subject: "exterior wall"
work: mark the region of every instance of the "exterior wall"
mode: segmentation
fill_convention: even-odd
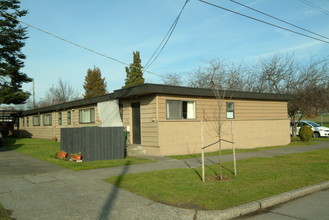
[[[67,109],[63,111],[53,112],[38,114],[40,117],[40,126],[33,126],[33,116],[37,115],[33,115],[25,116],[20,118],[20,129],[24,136],[30,136],[33,138],[49,139],[56,138],[59,142],[60,138],[60,128],[74,127],[97,126],[99,126],[98,117],[97,105],[90,106],[86,106],[72,109]],[[79,110],[88,108],[95,108],[95,123],[89,123],[79,124]],[[43,116],[51,113],[52,117],[52,125],[44,125],[44,120]],[[68,124],[68,119],[67,117],[68,111],[71,111],[71,124]],[[59,119],[58,117],[59,113],[62,113],[62,125],[59,125]],[[27,118],[29,118],[29,125],[27,125]]]
[[[128,144],[133,144],[132,115],[132,111],[131,104],[136,102],[140,102],[141,122],[141,144],[148,155],[149,154],[155,154],[155,155],[159,154],[158,132],[157,115],[157,96],[153,95],[143,97],[131,99],[120,100],[120,104],[122,105],[122,112],[123,124],[125,127],[129,127],[129,131]]]
[[[159,123],[159,141],[161,148],[160,155],[173,155],[186,154],[201,153],[201,147],[213,143],[218,140],[218,136],[214,127],[218,125],[214,121],[203,122],[199,121],[181,122],[177,121],[167,122],[164,121]],[[232,139],[231,122],[225,121],[222,125],[222,130],[223,130],[221,138],[227,140],[235,142],[235,147],[242,149],[261,147],[284,145],[290,143],[289,123],[289,119],[285,120],[257,120],[233,121],[233,137]],[[218,143],[206,149],[205,152],[210,152],[218,150]],[[232,144],[222,142],[222,149],[232,149]]]
[[[220,127],[220,131],[221,138],[228,140],[234,140],[236,148],[250,148],[283,145],[290,143],[289,120],[287,112],[287,102],[283,101],[262,101],[240,100],[223,100],[219,102],[215,99],[208,98],[168,96],[158,96],[158,118],[160,155],[188,154],[201,152],[201,145],[205,146],[218,140]],[[166,100],[174,100],[195,101],[196,113],[196,118],[192,119],[170,120],[166,118]],[[234,102],[235,115],[234,119],[226,119],[226,106],[225,102]],[[226,149],[233,148],[231,144],[222,142],[222,149]],[[210,147],[205,151],[214,151],[218,150],[218,145]],[[220,125],[217,121],[221,121]]]
[[[123,123],[125,127],[129,128],[128,144],[133,142],[132,111],[131,103],[140,102],[141,130],[141,143],[147,154],[158,155],[168,155],[181,154],[200,153],[201,147],[210,144],[217,140],[219,135],[218,128],[221,128],[220,137],[227,140],[234,140],[236,148],[249,148],[271,146],[288,144],[290,141],[290,132],[286,101],[238,100],[222,100],[219,102],[214,98],[209,98],[193,96],[161,95],[144,95],[133,98],[120,99],[120,106],[122,113]],[[98,117],[97,104],[56,112],[52,112],[52,125],[46,126],[43,125],[43,114],[40,114],[40,126],[33,126],[33,115],[28,116],[20,118],[20,129],[31,134],[33,138],[45,138],[50,139],[55,137],[60,141],[60,128],[69,127],[99,126]],[[196,117],[193,119],[187,119],[171,120],[166,118],[166,100],[195,101],[195,111]],[[87,124],[79,124],[79,109],[95,108],[95,123]],[[226,102],[234,102],[234,119],[226,119]],[[71,125],[67,125],[67,112],[71,110]],[[58,113],[62,111],[62,125],[58,125]],[[222,142],[223,149],[232,148],[231,144]],[[214,146],[207,148],[207,151],[216,151],[219,147]],[[27,127],[26,118],[29,117],[29,125]],[[218,121],[220,121],[220,127]]]

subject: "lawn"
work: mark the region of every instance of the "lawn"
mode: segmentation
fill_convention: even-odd
[[[131,157],[127,157],[124,159],[117,160],[113,160],[91,161],[78,163],[76,162],[65,160],[60,160],[56,158],[56,153],[60,148],[60,143],[49,140],[37,139],[24,138],[20,139],[16,138],[7,138],[5,141],[4,146],[23,154],[28,155],[37,159],[41,160],[63,167],[67,169],[78,171],[79,170],[83,170],[101,168],[119,166],[136,164],[145,163],[150,163],[155,161],[144,159]]]
[[[12,212],[13,211],[7,210],[3,207],[1,203],[0,204],[0,220],[10,220],[14,219],[10,217],[10,216]]]
[[[231,161],[223,163],[223,175],[227,177],[227,180],[214,180],[218,174],[218,164],[210,165],[206,166],[206,174],[207,180],[204,184],[200,179],[201,173],[201,168],[189,169],[180,169],[148,172],[136,174],[132,174],[110,178],[105,180],[110,183],[137,194],[155,201],[175,206],[203,210],[219,210],[243,204],[309,185],[324,181],[329,180],[329,149],[302,153],[276,156],[271,158],[257,158],[237,161],[238,171],[238,176],[232,174],[233,165]]]
[[[309,145],[316,144],[315,140],[316,141],[323,141],[322,139],[328,140],[329,142],[329,138],[314,138],[313,137],[312,142],[303,142],[298,138],[293,138],[291,143],[287,145],[278,146],[268,147],[264,147],[248,149],[236,149],[236,153],[250,152],[255,151],[260,151],[264,150],[280,148],[293,147],[305,145]],[[166,156],[175,159],[181,160],[186,159],[196,158],[201,157],[201,156],[200,152],[199,154],[178,155]],[[229,150],[222,150],[221,153],[223,155],[228,154],[232,154],[232,150],[231,149]],[[216,151],[214,152],[205,153],[205,156],[212,156],[220,154]]]

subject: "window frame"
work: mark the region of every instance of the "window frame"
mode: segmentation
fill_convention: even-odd
[[[52,114],[51,113],[49,114],[44,114],[43,117],[43,125],[46,126],[51,126],[52,124]]]
[[[62,125],[62,112],[58,112],[58,125]]]
[[[67,124],[70,125],[71,125],[72,121],[71,120],[72,115],[71,117],[71,111],[67,111]]]
[[[196,101],[192,100],[177,100],[167,99],[166,102],[166,119],[169,120],[195,120],[196,118]],[[190,112],[189,108],[189,104],[193,104],[193,108]],[[171,111],[179,111],[178,112],[174,112],[173,116],[171,116]],[[170,107],[170,103],[176,103],[171,106]],[[177,109],[176,110],[172,109],[175,108],[175,104],[177,107]],[[189,114],[192,114],[192,116],[189,116]]]
[[[82,109],[79,109],[79,124],[91,124],[95,123],[95,108],[86,108]],[[85,121],[83,120],[83,116],[82,114],[87,112],[88,110],[89,112],[89,121]]]
[[[34,116],[33,117],[33,126],[40,126],[40,115],[36,115]]]
[[[235,106],[234,102],[226,102],[226,119],[235,119]],[[230,105],[232,106],[229,106]]]

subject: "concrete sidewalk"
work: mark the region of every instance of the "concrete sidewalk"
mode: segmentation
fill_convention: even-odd
[[[329,188],[329,182],[324,183],[287,193],[226,210],[214,211],[201,211],[178,208],[154,202],[104,182],[102,179],[123,174],[178,168],[188,168],[200,166],[200,159],[176,160],[165,158],[152,158],[160,161],[155,163],[82,171],[72,171],[11,151],[6,151],[0,147],[0,201],[6,208],[14,211],[12,217],[22,220],[27,219],[228,219],[257,210],[264,207],[277,204],[318,190]],[[244,159],[254,157],[269,157],[282,154],[302,152],[329,148],[329,142],[315,145],[279,149],[237,154],[237,159]],[[206,158],[207,163],[217,163],[218,156]],[[232,155],[223,155],[221,160],[226,161],[232,160]]]

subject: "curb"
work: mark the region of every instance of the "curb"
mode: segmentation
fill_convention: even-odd
[[[266,198],[235,207],[229,208],[224,210],[210,211],[198,211],[197,215],[197,219],[214,219],[223,220],[230,219],[238,217],[267,208],[286,202],[308,195],[322,190],[329,189],[329,181],[323,182],[308,186],[298,189],[290,191]]]

